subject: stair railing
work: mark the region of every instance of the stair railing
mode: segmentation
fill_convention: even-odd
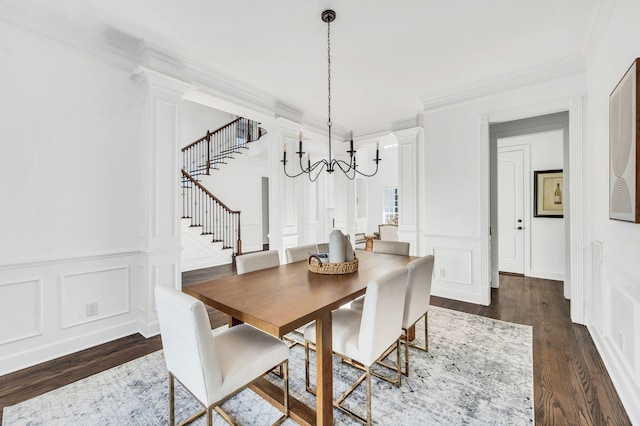
[[[183,155],[183,169],[187,171],[190,175],[196,177],[203,174],[208,175],[211,169],[217,169],[219,164],[225,164],[227,159],[233,158],[234,154],[241,154],[243,149],[248,149],[247,144],[259,139],[264,133],[260,127],[258,122],[241,117],[213,131],[207,131],[206,135],[187,146],[182,149]]]
[[[202,235],[212,235],[212,242],[223,242],[223,248],[232,248],[234,255],[242,254],[242,248],[240,218],[240,211],[236,211],[232,210],[212,194],[193,177],[188,172],[182,169],[183,182],[182,187],[183,218],[191,218],[191,227],[202,226]]]

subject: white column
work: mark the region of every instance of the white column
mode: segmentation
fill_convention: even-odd
[[[585,324],[584,299],[583,255],[584,255],[583,240],[583,211],[587,209],[584,204],[583,189],[583,101],[581,97],[571,99],[569,109],[569,202],[569,238],[565,240],[570,244],[570,272],[565,279],[564,296],[571,299],[571,321],[581,324]]]
[[[302,126],[284,118],[278,118],[262,124],[268,133],[270,171],[269,188],[269,202],[270,206],[269,223],[269,248],[279,250],[282,262],[284,259],[284,249],[298,245],[298,207],[296,189],[299,188],[298,179],[306,179],[305,175],[297,178],[289,178],[284,174],[282,161],[283,157],[283,147],[287,146],[287,170],[289,174],[297,174],[299,170],[299,159],[295,153],[298,149],[298,133]]]
[[[144,128],[144,157],[147,161],[140,166],[145,169],[144,179],[130,184],[143,186],[146,197],[141,203],[147,219],[144,229],[140,237],[141,256],[137,276],[133,281],[137,289],[134,304],[140,313],[140,333],[147,337],[158,333],[157,317],[154,300],[154,286],[161,285],[181,289],[181,273],[180,269],[181,249],[179,220],[180,214],[179,184],[180,180],[180,153],[179,134],[180,102],[185,92],[192,87],[187,83],[143,67],[138,67],[132,75],[133,80],[146,89],[146,122]]]
[[[422,127],[415,127],[398,131],[391,133],[397,138],[398,144],[398,209],[399,213],[398,230],[398,239],[401,241],[407,241],[411,243],[411,254],[414,255],[420,253],[418,245],[418,221],[419,223],[418,198],[419,185],[418,178],[418,160],[419,148],[423,143],[424,133]]]

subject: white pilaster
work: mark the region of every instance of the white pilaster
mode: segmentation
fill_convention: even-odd
[[[133,80],[146,89],[146,113],[144,155],[147,161],[140,166],[145,169],[144,180],[131,184],[142,185],[147,196],[141,203],[147,219],[143,233],[140,237],[142,250],[137,277],[134,281],[134,285],[137,289],[134,303],[140,313],[140,333],[146,336],[156,334],[158,331],[153,289],[158,285],[181,288],[180,262],[181,250],[179,219],[181,215],[179,211],[180,150],[179,135],[180,102],[185,92],[193,87],[182,81],[143,67],[138,67],[132,75]]]
[[[267,135],[269,147],[270,176],[269,183],[269,248],[279,250],[282,262],[284,259],[284,248],[298,245],[298,207],[296,191],[300,184],[296,180],[307,178],[303,176],[294,179],[285,176],[282,163],[284,146],[287,146],[287,170],[289,174],[295,174],[299,172],[299,160],[295,153],[298,149],[298,141],[297,134],[302,126],[299,124],[284,118],[277,118],[261,125],[268,131]]]
[[[414,255],[420,253],[418,245],[418,224],[419,220],[418,199],[419,184],[418,177],[418,159],[424,143],[424,133],[421,126],[392,132],[392,135],[396,137],[398,142],[398,209],[399,213],[398,230],[398,239],[402,241],[407,241],[411,243],[411,254]]]
[[[569,280],[565,279],[565,298],[571,298],[571,320],[576,323],[585,324],[583,264],[584,260],[583,239],[584,222],[583,213],[584,209],[583,184],[583,101],[582,97],[571,98],[569,109],[569,173],[569,207],[570,219],[569,241],[571,245],[570,252],[570,273]]]

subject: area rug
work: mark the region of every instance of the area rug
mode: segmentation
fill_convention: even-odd
[[[429,313],[429,353],[410,348],[410,376],[403,379],[401,389],[374,377],[372,384],[372,414],[374,423],[385,425],[528,425],[534,423],[533,392],[532,328],[440,308],[432,307]],[[4,409],[3,425],[168,425],[168,380],[162,350]],[[281,413],[250,390],[245,390],[224,404],[223,408],[241,425],[270,425]],[[304,388],[304,348],[298,345],[290,349],[290,391],[293,396],[315,408],[315,398]],[[334,358],[334,395],[340,395],[360,375],[354,368]],[[178,383],[176,389],[176,421],[182,421],[198,410],[198,405]],[[365,387],[361,385],[347,401],[350,406],[362,413]],[[334,410],[335,425],[357,424],[338,410]],[[424,332],[420,321],[416,334],[418,344],[423,343]],[[215,413],[214,425],[226,425],[225,421]],[[296,425],[292,419],[287,419],[285,425]],[[201,417],[193,425],[205,424]],[[268,379],[279,384],[276,376]]]

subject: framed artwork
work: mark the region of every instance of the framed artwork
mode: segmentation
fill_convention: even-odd
[[[534,217],[539,217],[562,218],[564,215],[563,170],[547,170],[545,171],[534,171]]]
[[[640,158],[640,121],[638,115],[638,106],[640,102],[640,75],[638,71],[640,64],[640,58],[636,58],[609,97],[609,215],[611,219],[640,223],[640,172],[639,168]]]

